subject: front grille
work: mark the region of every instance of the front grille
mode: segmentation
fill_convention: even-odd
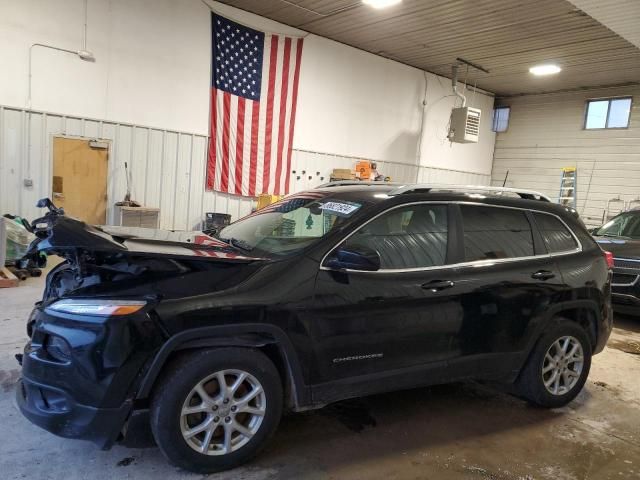
[[[629,285],[634,283],[638,279],[638,275],[623,273],[614,272],[613,274],[612,283],[615,285]]]
[[[640,274],[640,260],[629,259],[619,258],[614,258],[614,267],[617,269],[624,269],[626,273],[631,273],[628,271],[634,271]]]

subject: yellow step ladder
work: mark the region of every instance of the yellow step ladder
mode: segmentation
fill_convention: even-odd
[[[563,167],[562,171],[558,203],[565,206],[576,208],[577,178],[577,167]]]

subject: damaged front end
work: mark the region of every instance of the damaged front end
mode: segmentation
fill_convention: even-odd
[[[176,232],[148,229],[89,225],[81,221],[64,215],[64,211],[55,207],[49,199],[42,199],[37,206],[48,208],[48,212],[30,225],[36,238],[29,248],[26,258],[36,261],[42,258],[42,254],[59,256],[65,260],[49,273],[43,297],[45,303],[72,293],[86,295],[105,295],[113,288],[120,290],[127,286],[139,286],[145,282],[150,287],[145,295],[162,295],[167,293],[158,288],[163,279],[172,278],[195,271],[208,270],[226,265],[251,263],[265,259],[246,255],[229,245],[199,232]],[[138,287],[130,291],[136,294],[142,293]]]
[[[176,232],[110,227],[95,227],[66,216],[47,199],[38,204],[49,211],[30,225],[36,237],[26,255],[32,259],[40,258],[43,253],[60,257],[64,260],[48,274],[42,301],[37,303],[28,321],[27,331],[29,338],[22,357],[22,375],[16,393],[17,403],[22,413],[33,423],[59,436],[90,440],[106,449],[120,437],[128,417],[136,406],[135,399],[142,376],[157,352],[171,334],[169,325],[174,318],[165,318],[157,311],[162,301],[224,291],[251,275],[263,260],[248,256],[228,245],[198,232]]]

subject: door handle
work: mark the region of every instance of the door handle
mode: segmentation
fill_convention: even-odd
[[[541,270],[536,272],[531,275],[531,278],[538,280],[546,280],[551,279],[555,277],[555,275],[553,272],[545,270]]]
[[[423,289],[429,290],[434,293],[445,289],[452,288],[455,284],[454,282],[449,280],[445,281],[433,280],[435,281],[428,282],[422,285]]]

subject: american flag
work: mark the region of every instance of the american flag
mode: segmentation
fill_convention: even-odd
[[[256,196],[261,193],[287,194],[289,190],[291,156],[303,39],[287,37],[261,32],[213,14],[212,19],[212,68],[210,136],[207,166],[207,188],[244,196]]]

